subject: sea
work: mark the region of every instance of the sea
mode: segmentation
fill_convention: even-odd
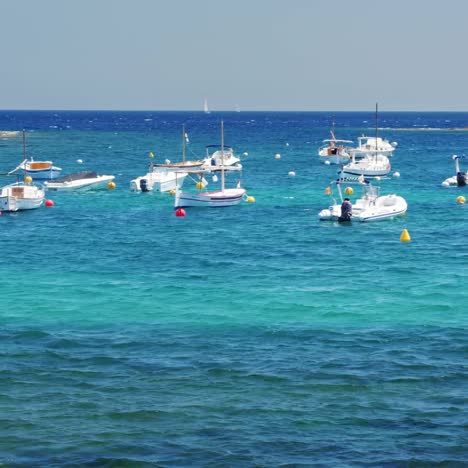
[[[398,144],[391,159],[391,177],[375,182],[382,194],[396,193],[408,200],[407,216],[371,223],[320,222],[317,213],[331,203],[325,190],[337,176],[338,166],[321,164],[316,151],[333,128],[337,138],[356,140],[363,134],[375,135],[375,112],[252,112],[0,111],[0,130],[21,132],[0,140],[0,172],[5,175],[23,160],[22,129],[26,130],[26,155],[61,166],[63,175],[86,169],[115,176],[115,189],[78,193],[46,192],[54,206],[0,215],[0,467],[468,467],[468,265],[468,205],[456,201],[468,188],[442,188],[442,180],[456,174],[452,155],[468,154],[468,112],[379,112],[378,135]],[[130,180],[147,173],[151,151],[155,162],[182,160],[182,128],[188,136],[186,158],[199,159],[205,155],[205,146],[221,142],[221,121],[224,126],[224,144],[233,146],[243,165],[242,174],[227,174],[225,183],[235,185],[240,180],[252,202],[224,208],[186,208],[186,216],[176,216],[172,194],[130,192]],[[406,228],[411,242],[399,240]],[[1,175],[2,186],[15,177]],[[216,185],[208,176],[209,188]]]

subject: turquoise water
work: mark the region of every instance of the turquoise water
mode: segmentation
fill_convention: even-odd
[[[408,215],[394,220],[348,226],[317,221],[317,213],[330,202],[324,192],[337,168],[318,164],[315,150],[328,135],[330,115],[323,113],[211,113],[1,113],[0,122],[5,130],[28,128],[28,150],[38,159],[51,159],[66,172],[88,169],[116,176],[116,190],[77,194],[48,193],[55,207],[0,216],[1,263],[0,326],[0,465],[18,466],[463,466],[467,457],[467,257],[468,207],[454,202],[463,189],[444,189],[439,184],[455,172],[450,156],[465,152],[468,133],[452,129],[465,126],[468,114],[381,114],[382,135],[399,143],[391,164],[402,176],[379,182],[383,193],[394,191],[408,199]],[[225,121],[225,138],[243,157],[243,184],[257,202],[224,209],[188,209],[186,218],[175,217],[171,195],[130,193],[129,180],[146,172],[149,150],[163,159],[179,160],[182,123],[190,136],[189,154],[201,155],[205,144],[218,143],[220,118]],[[372,130],[372,114],[345,113],[335,116],[337,138],[354,138]],[[1,173],[20,163],[22,150],[20,137],[0,140]],[[405,244],[399,241],[402,230],[407,228],[413,241]]]

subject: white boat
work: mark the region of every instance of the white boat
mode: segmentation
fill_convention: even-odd
[[[404,198],[396,194],[380,195],[380,187],[373,186],[366,181],[360,180],[363,185],[361,197],[356,199],[352,205],[352,217],[348,220],[356,220],[362,222],[369,222],[393,218],[405,214],[407,210],[407,203]],[[343,221],[341,207],[344,200],[341,188],[341,184],[354,182],[346,178],[341,178],[334,183],[337,187],[339,196],[338,201],[334,198],[331,189],[330,192],[333,202],[329,207],[320,211],[318,215],[320,220],[324,220]]]
[[[145,192],[151,191],[166,192],[180,188],[183,184],[185,178],[189,174],[186,171],[197,169],[202,167],[207,162],[203,159],[186,161],[185,157],[186,153],[186,145],[188,137],[185,131],[185,125],[182,128],[182,161],[174,163],[168,160],[163,163],[153,163],[154,154],[152,152],[149,154],[151,161],[149,171],[146,175],[138,177],[130,182],[130,190]]]
[[[394,149],[395,151],[396,144],[395,142],[391,143],[387,140],[380,137],[371,137],[362,135],[361,137],[358,137],[358,146],[352,150],[356,154],[365,155],[369,154],[376,153],[382,154],[388,157],[392,156]]]
[[[115,176],[111,175],[99,175],[95,172],[91,171],[82,171],[49,181],[44,182],[46,189],[52,191],[79,191],[98,190],[107,188],[109,183],[114,180]]]
[[[224,158],[221,157],[221,165],[215,169],[211,168],[206,168],[202,170],[193,172],[200,176],[200,180],[197,184],[198,192],[194,193],[186,191],[176,190],[175,203],[175,208],[194,207],[223,207],[236,205],[240,203],[246,194],[246,190],[240,186],[240,181],[236,188],[225,188],[225,173],[231,169],[223,164]],[[205,191],[207,184],[204,175],[219,169],[221,173],[221,186],[220,190],[210,191]],[[224,131],[223,122],[221,122],[221,155],[225,155],[224,148]],[[233,167],[234,170],[239,169]]]
[[[25,131],[23,131],[23,154],[24,160],[14,169],[8,173],[10,175],[14,173],[19,170],[23,171],[25,176],[27,175],[32,177],[34,181],[35,180],[50,180],[58,177],[62,170],[61,168],[53,165],[52,161],[35,161],[31,156],[28,160],[26,153]]]
[[[45,192],[41,187],[23,182],[17,182],[5,186],[0,189],[0,211],[7,211],[14,212],[22,210],[28,210],[38,208],[42,205],[45,197]]]
[[[231,166],[236,166],[241,167],[240,161],[239,157],[235,156],[233,147],[228,146],[224,146],[223,148],[219,145],[214,144],[205,146],[206,154],[204,167],[219,166],[219,167],[224,166],[226,167]]]
[[[357,176],[361,175],[368,178],[381,177],[388,175],[391,170],[391,165],[387,156],[379,153],[375,153],[367,155],[360,159],[356,159],[356,154],[352,152],[351,160],[347,164],[343,166],[343,171],[346,175]]]
[[[351,157],[350,152],[349,144],[354,142],[350,140],[337,139],[334,132],[335,122],[332,123],[332,128],[330,131],[331,139],[327,139],[323,140],[323,144],[319,147],[318,152],[319,160],[324,163],[329,164],[344,164],[349,161]]]
[[[358,146],[353,149],[354,154],[362,156],[378,153],[388,157],[391,157],[398,143],[394,142],[390,143],[389,141],[378,136],[378,103],[376,103],[375,118],[375,136],[372,137],[363,135],[360,137],[358,137]]]
[[[344,140],[332,138],[323,140],[323,145],[318,149],[318,153],[319,159],[322,163],[335,164],[344,164],[348,162],[351,158],[350,150],[348,146],[350,143],[354,143],[350,140]]]
[[[150,170],[146,175],[138,177],[130,182],[130,190],[136,192],[147,192],[151,191],[166,192],[178,189],[176,188],[181,187],[185,178],[189,174],[186,172],[179,172],[175,169],[168,169],[153,167],[150,166]]]
[[[464,186],[468,184],[468,176],[466,172],[462,172],[460,168],[459,161],[461,159],[467,159],[467,157],[462,155],[453,155],[452,158],[455,164],[455,175],[444,180],[441,185],[445,187],[460,187]]]

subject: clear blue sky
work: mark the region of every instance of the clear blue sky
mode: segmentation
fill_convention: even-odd
[[[243,110],[370,110],[378,101],[380,110],[468,110],[468,0],[108,0],[0,0],[0,38],[2,53],[0,109],[47,109],[200,110],[205,96],[213,110],[233,110],[237,104]]]

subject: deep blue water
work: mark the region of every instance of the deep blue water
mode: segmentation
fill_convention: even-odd
[[[468,153],[468,113],[379,113],[380,134],[398,143],[391,165],[402,176],[379,182],[383,193],[394,191],[408,199],[408,215],[394,220],[348,226],[317,221],[317,213],[330,202],[323,190],[336,175],[336,167],[318,164],[316,151],[335,120],[337,138],[352,138],[373,131],[374,113],[257,113],[4,111],[0,113],[0,130],[27,130],[27,151],[38,159],[50,159],[66,173],[86,169],[116,175],[116,190],[77,194],[48,193],[56,206],[0,216],[0,466],[464,466],[468,457],[467,356],[468,207],[454,200],[467,190],[442,188],[441,181],[455,173],[450,155]],[[137,194],[129,192],[129,180],[146,172],[150,150],[159,158],[180,159],[182,124],[190,136],[189,156],[200,157],[206,144],[218,143],[221,118],[225,127],[225,140],[243,157],[243,184],[257,201],[223,209],[188,209],[186,218],[175,218],[170,194]],[[22,137],[0,139],[0,172],[8,172],[22,160]],[[402,230],[407,228],[412,239],[408,244],[399,241]]]

